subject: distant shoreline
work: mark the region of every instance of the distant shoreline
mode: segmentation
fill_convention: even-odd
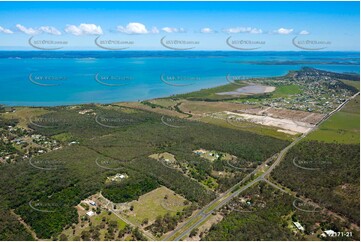
[[[0,103],[9,106],[26,106],[47,107],[77,105],[82,105],[91,103],[104,104],[123,102],[134,102],[169,97],[224,85],[228,83],[227,76],[241,79],[282,77],[290,71],[295,71],[307,66],[321,70],[344,74],[349,73],[359,74],[360,61],[359,52],[341,52],[327,51],[315,52],[305,51],[301,56],[299,51],[266,51],[252,52],[230,51],[72,51],[4,51],[0,56],[0,70],[3,74],[0,84]],[[64,78],[64,81],[49,81],[48,76],[55,78]],[[101,78],[110,78],[99,82],[97,76]],[[49,87],[55,83],[58,87]],[[167,77],[165,82],[163,76]],[[38,77],[37,81],[32,81]]]
[[[113,101],[101,103],[99,102],[91,102],[77,103],[73,103],[58,105],[4,105],[0,100],[0,106],[9,107],[32,107],[37,108],[58,107],[64,107],[82,105],[96,104],[97,105],[109,105],[122,103],[131,102],[138,102],[156,99],[167,98],[171,98],[171,96],[167,95],[165,96],[159,96],[155,98],[148,99],[135,101]],[[266,94],[272,92],[276,90],[276,88],[272,86],[265,86],[249,83],[248,84],[250,85],[243,87],[239,88],[235,87],[235,90],[232,92],[236,92],[238,93],[230,94],[225,94],[227,93],[221,94],[217,93],[217,94],[222,95],[245,95]],[[250,86],[255,86],[259,86],[265,89],[261,92],[252,93],[242,92],[237,92],[237,90],[250,87]],[[298,70],[289,70],[287,74],[284,75],[276,76],[276,78],[286,77],[288,75],[292,72],[296,71],[300,71]],[[337,74],[359,75],[361,74],[357,73],[347,73],[331,72]],[[182,94],[186,94],[191,92],[186,92]],[[261,77],[264,78],[272,78],[270,77]],[[224,85],[220,85],[216,87],[223,86]],[[208,88],[203,88],[206,89],[210,89]],[[306,68],[308,67],[303,67]]]

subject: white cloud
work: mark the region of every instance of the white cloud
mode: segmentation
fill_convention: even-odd
[[[17,23],[16,28],[17,28],[22,32],[29,35],[35,35],[40,34],[40,31],[32,28],[26,28],[25,26],[18,24]]]
[[[152,27],[151,33],[158,34],[160,32],[156,27]]]
[[[186,32],[184,28],[175,28],[169,27],[165,27],[161,29],[163,30],[163,31],[167,33],[184,33]]]
[[[303,30],[298,34],[303,35],[307,35],[310,33],[306,30]]]
[[[120,26],[117,27],[117,31],[122,33],[131,34],[148,34],[152,33],[155,34],[159,33],[159,30],[155,27],[154,27],[150,30],[147,29],[145,25],[141,23],[131,22],[126,27]]]
[[[279,28],[279,29],[274,31],[274,33],[279,34],[287,35],[292,33],[293,31],[293,29]]]
[[[98,35],[103,34],[102,28],[101,27],[94,24],[87,24],[83,23],[78,26],[72,25],[67,25],[66,29],[65,27],[65,32],[78,36],[83,35]]]
[[[24,26],[20,24],[17,24],[16,27],[22,32],[29,35],[35,35],[43,33],[46,33],[54,35],[61,35],[61,32],[54,27],[50,26],[42,26],[36,29],[32,28],[27,28]]]
[[[245,33],[258,34],[259,34],[263,33],[262,29],[260,29],[249,27],[234,27],[236,28],[232,28],[224,29],[223,31],[229,34]]]
[[[54,35],[61,35],[61,32],[57,29],[55,27],[49,26],[43,26],[39,28],[39,30],[45,33],[46,33]]]
[[[260,29],[252,28],[252,30],[248,33],[255,34],[262,34],[263,33],[262,29]]]
[[[202,33],[208,34],[209,33],[215,33],[215,31],[213,29],[209,28],[205,27],[207,28],[203,28],[199,31]]]
[[[14,32],[9,29],[3,28],[1,25],[0,27],[0,31],[1,33],[10,34],[14,34],[12,33]]]

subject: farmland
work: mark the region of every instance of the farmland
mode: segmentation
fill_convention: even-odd
[[[309,135],[307,139],[310,140],[315,140],[330,143],[358,144],[360,140],[360,129],[359,131],[360,123],[360,115],[359,111],[360,107],[360,100],[359,96],[353,100],[346,105],[342,110],[331,117],[331,118],[321,125],[317,131]]]

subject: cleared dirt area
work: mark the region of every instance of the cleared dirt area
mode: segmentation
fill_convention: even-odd
[[[300,133],[304,133],[308,131],[314,127],[314,125],[307,123],[283,118],[283,119],[279,118],[275,118],[266,116],[247,114],[242,113],[228,112],[226,111],[225,113],[239,117],[244,120],[250,122],[259,124],[267,126],[271,126],[276,127],[294,132]]]
[[[249,106],[249,107],[237,110],[236,113],[243,113],[255,115],[267,116],[275,118],[284,119],[289,119],[291,120],[303,122],[311,124],[316,124],[325,116],[324,114],[307,112],[294,110],[284,109],[275,108],[269,107],[261,107]]]

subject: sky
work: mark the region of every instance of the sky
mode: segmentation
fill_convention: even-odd
[[[280,51],[318,50],[339,51],[359,51],[360,41],[360,2],[0,2],[0,50],[30,50],[49,49],[74,50],[126,50],[236,50],[245,51],[249,50]]]

